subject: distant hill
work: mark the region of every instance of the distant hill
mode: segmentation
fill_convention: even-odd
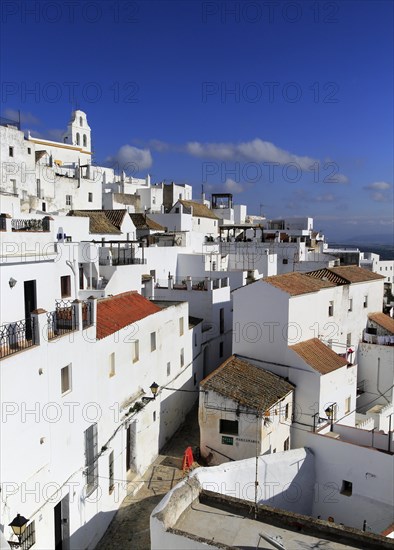
[[[374,253],[379,254],[381,260],[394,260],[394,246],[392,245],[373,244],[369,243],[361,242],[358,239],[357,242],[350,242],[350,241],[339,243],[329,242],[329,246],[333,248],[358,248],[362,252],[370,252]]]
[[[394,247],[394,235],[385,233],[386,234],[361,235],[346,239],[340,239],[345,244],[354,244],[361,243],[370,245],[375,244],[380,245],[386,245]]]

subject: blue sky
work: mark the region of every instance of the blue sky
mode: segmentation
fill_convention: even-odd
[[[56,138],[65,127],[75,104],[87,112],[92,134],[95,163],[127,163],[138,176],[151,172],[154,181],[166,180],[192,184],[197,197],[204,182],[206,192],[232,191],[236,202],[247,204],[250,213],[264,212],[268,217],[310,215],[316,219],[315,227],[324,230],[330,239],[393,232],[393,3],[389,0],[325,2],[293,1],[151,1],[65,2],[2,2],[2,34],[1,41],[2,112],[6,117],[21,109],[23,126],[37,135]]]

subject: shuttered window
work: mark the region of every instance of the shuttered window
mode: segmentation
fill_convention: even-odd
[[[92,424],[85,432],[85,455],[86,477],[86,496],[88,496],[96,490],[98,486],[98,447],[97,428],[97,424]]]

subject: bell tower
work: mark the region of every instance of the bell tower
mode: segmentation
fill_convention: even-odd
[[[87,121],[87,117],[86,113],[80,110],[75,110],[72,114],[71,121],[68,123],[67,130],[63,136],[63,142],[73,146],[80,147],[84,151],[91,152],[91,130],[89,126]]]

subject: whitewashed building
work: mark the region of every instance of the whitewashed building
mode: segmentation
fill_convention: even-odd
[[[200,433],[200,451],[210,465],[278,452],[290,449],[290,428],[293,412],[294,386],[284,379],[233,355],[200,383],[199,419]]]
[[[178,483],[162,500],[152,512],[150,520],[151,545],[154,550],[180,549],[251,548],[286,548],[300,550],[307,548],[336,548],[391,549],[394,529],[389,508],[393,498],[389,494],[389,485],[379,487],[385,477],[378,475],[375,479],[368,463],[368,455],[379,454],[377,460],[391,480],[388,470],[394,458],[380,453],[376,449],[342,443],[322,435],[313,435],[313,446],[311,450],[304,448],[232,462],[209,468],[197,468],[189,478]],[[363,456],[354,471],[362,487],[355,480],[353,497],[341,493],[342,483],[339,476],[348,475],[359,453]],[[343,469],[335,470],[337,462],[334,452],[336,447],[341,456]],[[367,487],[372,490],[369,498]],[[346,485],[345,493],[350,491]]]
[[[295,273],[270,277],[238,289],[233,294],[233,352],[287,379],[296,385],[293,442],[296,446],[304,444],[304,430],[313,430],[331,410],[336,421],[351,425],[355,424],[357,385],[357,348],[366,326],[368,313],[378,310],[382,303],[383,277],[357,267],[348,266],[321,270],[307,274]]]
[[[128,483],[142,474],[156,456],[160,448],[178,427],[193,403],[189,393],[175,391],[180,388],[197,391],[202,375],[201,348],[201,328],[197,322],[189,324],[187,303],[152,303],[133,291],[98,301],[91,299],[84,303],[77,301],[64,304],[53,312],[38,308],[31,313],[31,334],[27,333],[26,325],[18,324],[12,331],[1,329],[2,375],[2,459],[1,463],[3,524],[8,525],[17,512],[30,519],[29,535],[33,530],[37,548],[53,548],[60,544],[71,549],[93,548],[103,534],[120,503],[131,489]],[[11,528],[5,527],[7,538],[11,539]],[[158,389],[157,395],[151,394],[150,387]]]

